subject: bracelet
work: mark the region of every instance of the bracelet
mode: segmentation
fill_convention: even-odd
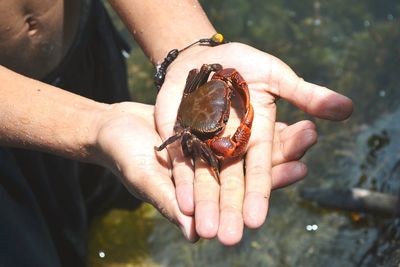
[[[159,91],[164,82],[164,80],[166,75],[166,71],[169,65],[178,57],[179,53],[197,44],[202,45],[215,46],[226,43],[222,34],[218,33],[216,33],[210,38],[203,38],[191,44],[180,50],[176,49],[171,50],[167,55],[163,62],[160,64],[156,66],[156,72],[153,78],[154,79],[154,83],[158,91]]]

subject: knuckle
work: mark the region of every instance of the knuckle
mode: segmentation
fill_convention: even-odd
[[[244,183],[243,178],[241,178],[237,176],[230,176],[229,178],[221,180],[221,191],[231,191],[229,192],[235,191],[244,190]]]
[[[261,178],[265,179],[267,177],[271,177],[271,173],[269,169],[266,165],[262,164],[256,164],[258,165],[254,165],[249,168],[246,168],[246,176],[253,177],[252,179],[254,179],[254,177]]]
[[[224,211],[232,211],[237,212],[242,210],[245,187],[243,177],[237,176],[231,176],[223,180],[221,184],[221,195],[220,199],[221,203],[221,209]]]
[[[240,192],[239,194],[232,195],[221,194],[220,205],[221,210],[226,211],[241,211],[243,206],[244,192]]]
[[[243,206],[241,202],[235,202],[237,203],[232,202],[234,203],[226,203],[222,205],[221,206],[221,211],[226,212],[236,213],[239,214],[240,217],[242,213],[242,210]]]
[[[269,200],[271,192],[270,190],[253,190],[246,192],[245,196],[248,197],[257,197],[255,198],[261,197],[265,199],[265,200]]]
[[[206,170],[196,170],[195,176],[195,180],[196,184],[205,184],[216,183],[216,180],[213,175],[211,175],[210,171]]]

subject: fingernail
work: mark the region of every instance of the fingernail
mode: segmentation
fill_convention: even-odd
[[[303,163],[301,162],[297,162],[299,163],[295,165],[294,170],[295,173],[298,178],[299,176],[299,180],[303,178],[304,178],[304,177],[307,173],[308,169],[307,171],[307,166]]]

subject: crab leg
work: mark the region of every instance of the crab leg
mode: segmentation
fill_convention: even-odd
[[[210,165],[216,178],[218,183],[220,182],[219,169],[219,163],[218,159],[214,153],[211,148],[202,141],[195,136],[190,134],[190,142],[188,142],[188,146],[190,146],[189,150],[193,151],[194,152],[193,156],[193,160],[195,160],[195,158],[201,158]]]
[[[228,69],[223,69],[217,72],[213,75],[212,79],[221,80],[231,83],[233,87],[239,94],[241,98],[244,103],[244,107],[246,111],[241,121],[240,125],[232,137],[225,137],[217,136],[207,141],[207,143],[214,152],[222,159],[241,156],[245,153],[248,141],[249,141],[251,133],[251,128],[254,116],[254,111],[252,106],[250,102],[250,97],[247,84],[241,75],[234,69]]]
[[[200,86],[207,82],[209,76],[212,71],[218,71],[222,69],[222,65],[216,63],[214,64],[203,64],[199,71],[198,69],[192,69],[189,73],[187,78],[185,87],[184,91],[184,95],[189,94],[195,90]]]
[[[170,137],[165,141],[158,147],[155,147],[157,151],[160,151],[167,147],[168,145],[174,142],[180,138],[184,132],[182,131]]]

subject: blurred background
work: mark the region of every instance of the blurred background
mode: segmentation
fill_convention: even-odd
[[[329,197],[332,202],[340,202],[341,193],[354,187],[382,193],[391,198],[399,197],[400,178],[400,2],[395,0],[338,0],[302,1],[290,0],[274,1],[246,0],[217,1],[205,0],[200,2],[217,30],[229,40],[246,43],[276,56],[293,68],[297,74],[308,81],[326,86],[351,98],[355,107],[353,115],[347,122],[336,123],[313,119],[284,101],[278,101],[278,120],[290,123],[305,119],[312,119],[318,125],[319,141],[303,159],[309,167],[309,174],[305,180],[293,186],[273,192],[267,221],[263,227],[256,231],[247,229],[241,243],[234,247],[223,247],[215,240],[202,240],[194,244],[187,243],[176,228],[164,219],[148,204],[133,212],[113,210],[93,221],[91,225],[90,244],[90,266],[359,266],[400,266],[400,221],[396,216],[377,212],[347,211],[340,207],[330,208],[317,204],[324,201],[312,196],[304,199],[302,192],[340,192]],[[117,27],[131,44],[133,48],[128,59],[131,94],[135,101],[153,104],[157,93],[152,80],[154,69],[116,16],[110,12]]]

